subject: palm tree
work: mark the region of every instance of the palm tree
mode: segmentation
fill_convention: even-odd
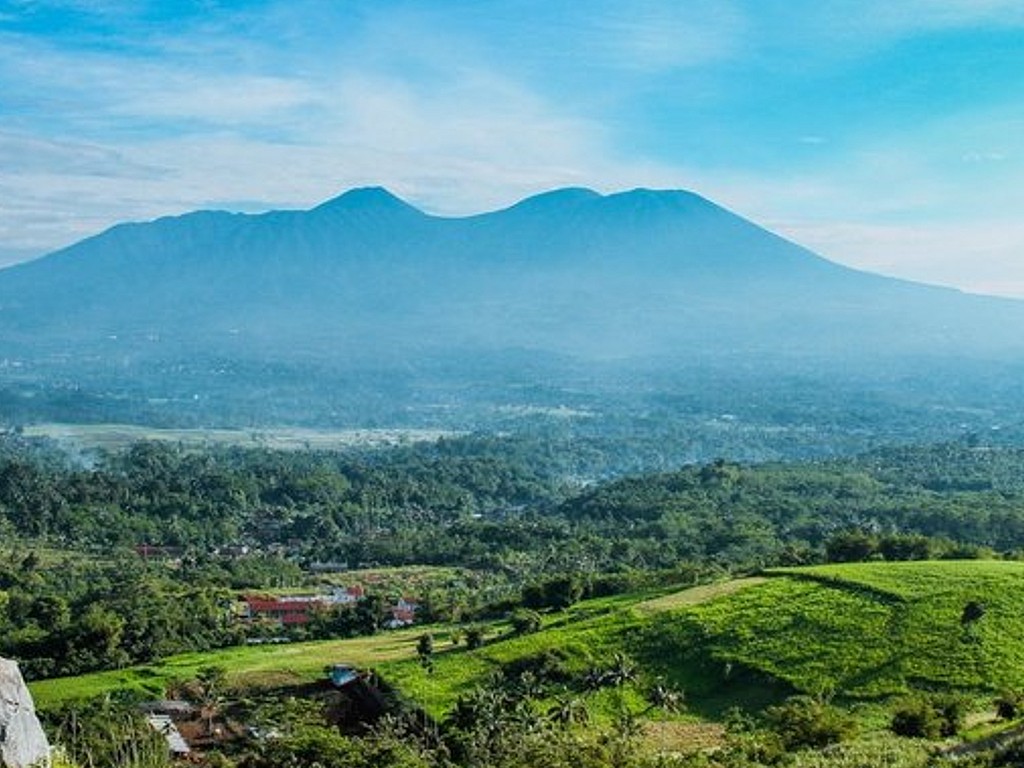
[[[214,720],[220,712],[224,701],[224,689],[226,681],[226,671],[224,667],[211,665],[200,668],[196,674],[196,689],[201,715],[206,725],[206,732],[208,736],[212,736],[214,732]]]
[[[659,708],[667,712],[674,713],[680,711],[684,704],[684,696],[683,692],[667,684],[663,678],[659,678],[647,692],[646,697],[649,703],[646,713],[655,708]]]
[[[574,724],[584,724],[589,722],[589,710],[585,702],[579,697],[566,696],[557,698],[555,702],[548,710],[547,715],[554,722],[563,726],[568,726]]]
[[[616,687],[620,687],[628,683],[636,681],[637,673],[636,666],[625,654],[617,652],[613,657],[613,664],[611,668],[605,672],[606,683]]]

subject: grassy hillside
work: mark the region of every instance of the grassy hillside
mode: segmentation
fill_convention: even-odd
[[[722,683],[741,670],[784,682],[798,691],[864,697],[896,694],[915,687],[983,691],[1024,685],[1024,564],[1014,562],[952,561],[944,562],[871,563],[773,570],[765,583],[726,598],[659,615],[648,625],[638,646],[650,667],[682,682],[707,681],[716,669]],[[977,604],[982,615],[972,620],[964,613],[968,604]]]
[[[176,658],[145,668],[34,683],[32,689],[42,707],[124,686],[156,693],[167,679],[190,677],[200,665],[222,664],[237,684],[257,685],[316,680],[326,664],[342,661],[375,668],[408,698],[436,714],[447,711],[459,696],[496,675],[513,676],[530,669],[553,699],[563,694],[585,695],[597,715],[625,704],[637,711],[645,709],[643,692],[660,678],[685,691],[691,712],[715,719],[724,709],[737,704],[756,709],[791,692],[832,693],[856,699],[883,698],[917,688],[985,693],[1006,687],[1024,687],[1024,562],[948,561],[838,565],[769,571],[764,576],[668,593],[648,593],[585,601],[564,612],[546,615],[541,631],[516,637],[505,623],[489,624],[485,646],[472,650],[452,640],[451,627],[434,627],[434,672],[428,673],[418,662],[414,648],[423,628],[352,640],[239,649]],[[613,666],[619,654],[635,662],[637,678],[618,688],[585,691],[586,674]],[[978,609],[964,614],[969,603]]]
[[[413,660],[393,660],[381,668],[409,696],[434,711],[444,710],[456,697],[496,672],[550,655],[573,677],[609,663],[617,652],[632,657],[647,682],[662,678],[685,691],[692,711],[714,717],[733,704],[757,708],[788,693],[833,694],[856,699],[887,697],[918,688],[984,693],[1024,684],[1024,563],[987,561],[950,561],[942,562],[874,563],[771,570],[764,578],[739,580],[643,600],[635,597],[585,603],[564,615],[554,616],[540,633],[498,640],[476,651],[455,649],[438,657],[433,675],[426,674]],[[964,617],[969,603],[980,607],[980,618]]]
[[[150,665],[33,682],[29,685],[39,709],[53,709],[68,701],[91,698],[115,691],[134,691],[154,698],[161,697],[169,681],[192,679],[200,668],[213,665],[222,666],[227,670],[230,684],[240,687],[273,687],[304,683],[323,678],[325,666],[339,662],[346,662],[366,667],[370,667],[392,658],[413,656],[419,631],[404,630],[376,636],[332,641],[241,647],[209,652],[178,655]]]

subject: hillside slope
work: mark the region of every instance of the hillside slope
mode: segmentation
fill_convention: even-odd
[[[945,690],[990,691],[1024,685],[1024,564],[1015,562],[953,561],[855,564],[772,570],[768,582],[723,599],[659,616],[648,629],[640,646],[648,663],[683,682],[694,679],[693,669],[718,670],[723,681],[740,669],[782,682],[795,690],[811,694],[832,693],[854,697],[888,696],[916,688]],[[980,615],[972,620],[969,605],[980,606]]]
[[[211,663],[224,665],[235,685],[278,687],[320,678],[325,664],[344,661],[376,669],[410,701],[436,715],[449,711],[458,697],[498,677],[514,683],[527,670],[536,694],[559,700],[567,695],[584,696],[595,715],[611,714],[622,696],[633,709],[645,709],[644,692],[659,680],[684,691],[690,711],[713,720],[734,704],[753,709],[795,692],[874,700],[918,689],[987,693],[1024,685],[1024,563],[1003,561],[941,561],[839,565],[773,570],[764,578],[740,580],[667,593],[629,595],[585,601],[564,612],[548,615],[539,633],[511,635],[507,623],[488,627],[488,642],[476,651],[454,641],[453,627],[432,627],[436,647],[432,672],[425,671],[414,654],[421,628],[413,628],[383,637],[225,650],[172,658],[141,668],[35,682],[30,687],[44,710],[74,698],[130,687],[158,696],[161,685]],[[622,688],[585,682],[596,673],[623,665],[632,670]],[[981,616],[965,622],[965,607],[972,602],[982,607]]]

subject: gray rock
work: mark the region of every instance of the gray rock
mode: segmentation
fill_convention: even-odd
[[[50,765],[50,745],[35,712],[33,700],[15,661],[0,658],[0,761],[7,768],[25,768]]]

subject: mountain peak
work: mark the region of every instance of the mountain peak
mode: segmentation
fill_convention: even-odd
[[[351,189],[315,207],[313,211],[403,211],[421,213],[418,209],[398,197],[383,186],[368,186]]]
[[[510,206],[481,216],[502,216],[510,214],[517,216],[530,216],[538,214],[547,217],[560,215],[570,210],[585,206],[602,198],[601,194],[591,189],[583,187],[564,187],[538,193],[525,198]]]
[[[655,189],[640,187],[631,190],[610,194],[605,198],[611,205],[634,208],[665,209],[683,209],[720,208],[716,204],[697,194],[686,190],[678,189]]]

